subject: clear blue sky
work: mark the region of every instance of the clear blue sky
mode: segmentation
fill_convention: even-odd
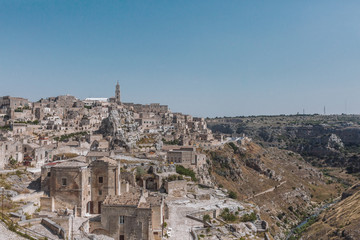
[[[120,82],[123,101],[141,103],[157,102],[169,105],[172,111],[178,111],[198,116],[226,116],[272,114],[295,114],[305,109],[305,113],[322,113],[325,104],[328,113],[360,113],[360,1],[333,1],[329,0],[319,1],[259,1],[255,0],[241,1],[204,1],[200,0],[182,1],[111,1],[107,1],[0,0],[0,95],[23,96],[33,101],[45,97],[70,94],[82,99],[88,97],[113,97],[116,81]]]

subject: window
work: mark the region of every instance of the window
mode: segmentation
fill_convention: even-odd
[[[103,177],[99,177],[99,183],[103,183]]]
[[[90,186],[91,182],[91,177],[88,177],[88,183]]]
[[[120,216],[119,218],[119,222],[120,224],[124,224],[124,216]]]
[[[62,186],[66,186],[67,184],[67,179],[66,178],[62,178]]]
[[[51,172],[48,172],[47,175],[49,178],[51,176]]]
[[[102,195],[102,190],[99,190],[98,193],[98,195]]]
[[[6,145],[5,148],[5,150],[8,150],[8,145]]]

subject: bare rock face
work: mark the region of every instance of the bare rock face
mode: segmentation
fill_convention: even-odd
[[[250,158],[251,159],[246,159],[246,166],[251,168],[260,173],[263,173],[264,171],[264,164],[260,161],[262,160],[258,159]]]
[[[337,149],[335,150],[342,148],[344,148],[344,145],[340,137],[339,137],[335,134],[331,134],[329,138],[327,147],[330,149]]]
[[[136,143],[140,138],[140,132],[138,129],[138,123],[136,123],[133,116],[133,112],[129,111],[126,109],[121,109],[119,110],[112,110],[109,115],[109,117],[103,120],[100,127],[98,132],[102,134],[105,137],[111,137],[111,141],[110,145],[112,149],[116,148],[117,146],[122,147],[128,150],[132,149],[136,147]]]

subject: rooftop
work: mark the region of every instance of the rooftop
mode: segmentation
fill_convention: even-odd
[[[87,167],[88,165],[88,164],[78,160],[76,160],[72,159],[74,160],[65,161],[54,165],[53,167],[56,168],[72,168],[83,167]]]
[[[133,206],[137,207],[138,206],[140,201],[141,195],[139,192],[135,193],[127,192],[128,193],[124,193],[121,195],[108,195],[102,204],[107,205],[126,206]]]
[[[150,205],[151,206],[157,206],[161,205],[162,201],[162,197],[160,196],[150,196],[146,198],[146,200]]]
[[[91,151],[89,152],[88,152],[87,156],[90,157],[99,157],[106,156],[106,157],[110,155],[110,153],[108,152],[95,151]]]
[[[102,161],[109,164],[109,165],[113,166],[117,166],[117,161],[111,158],[107,157],[101,157],[101,158],[96,160],[92,162],[92,164],[97,162]]]

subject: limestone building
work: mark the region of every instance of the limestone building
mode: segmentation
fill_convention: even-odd
[[[120,168],[118,164],[115,160],[105,157],[93,161],[89,164],[83,159],[79,159],[82,157],[77,157],[77,158],[65,161],[52,162],[47,164],[42,167],[41,176],[41,188],[48,196],[48,198],[43,198],[43,201],[54,201],[54,209],[61,208],[76,209],[76,216],[84,216],[86,213],[97,214],[101,213],[101,206],[107,195],[119,195],[121,190],[120,183]]]
[[[158,196],[148,196],[147,193],[138,192],[134,193],[129,192],[118,196],[107,196],[103,203],[101,217],[101,224],[103,228],[109,236],[117,240],[136,240],[140,239],[145,240],[154,240],[161,239],[164,210],[164,203],[162,197]]]
[[[175,149],[168,151],[167,156],[168,163],[173,164],[180,164],[188,167],[189,166],[199,166],[205,163],[206,161],[206,155],[202,154],[196,152],[195,148],[191,147],[183,147],[185,148]]]

